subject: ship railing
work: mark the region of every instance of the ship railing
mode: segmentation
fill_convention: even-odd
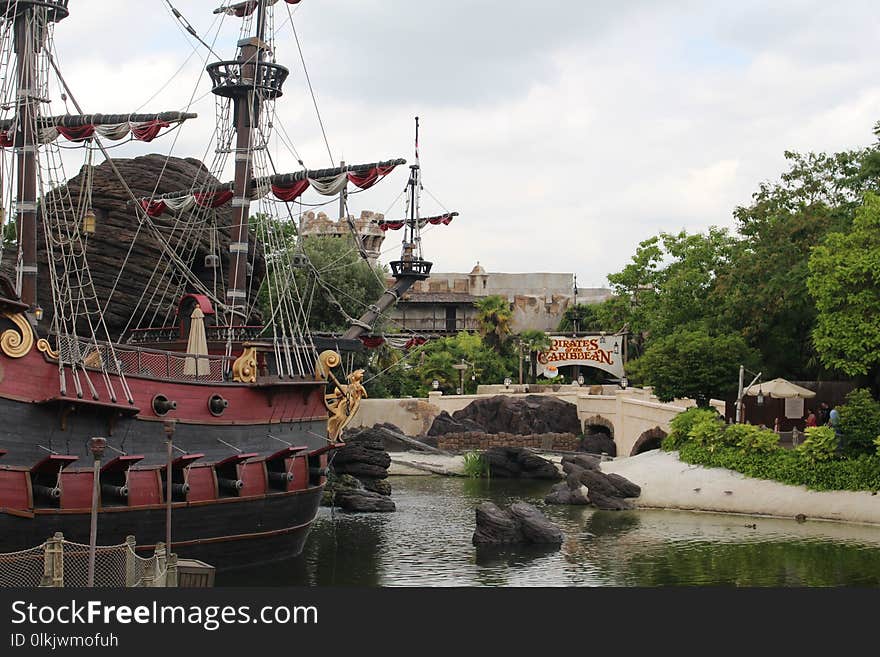
[[[198,381],[216,383],[225,382],[225,373],[230,370],[234,358],[221,355],[210,355],[163,351],[136,346],[121,345],[77,339],[58,339],[60,361],[64,364],[76,364],[95,369],[104,369],[109,373],[140,376],[168,380],[187,382]]]
[[[58,340],[59,353],[62,364],[75,364],[93,369],[105,369],[108,373],[152,378],[171,381],[188,382],[223,383],[229,382],[229,373],[236,358],[228,356],[199,354],[153,349],[130,344],[114,344],[71,338]],[[272,341],[252,344],[263,354],[261,367],[267,376],[307,376],[313,373],[314,355],[311,346],[295,344],[288,340],[287,348],[282,343],[277,349],[282,361],[279,366]],[[242,327],[256,330],[261,327]]]
[[[206,337],[209,342],[226,342],[231,336],[232,342],[241,342],[258,339],[264,332],[266,328],[262,326],[234,325],[236,326],[205,326]],[[166,327],[155,327],[132,330],[127,342],[129,344],[147,344],[161,342],[174,342],[182,339],[180,326],[168,326]]]
[[[8,553],[0,553],[0,587],[88,587],[88,569],[90,546],[67,540],[60,532],[37,547]],[[93,587],[174,587],[178,585],[178,570],[177,555],[168,553],[163,543],[157,543],[152,556],[144,557],[137,554],[135,538],[129,535],[124,543],[107,546],[95,546],[94,575]]]

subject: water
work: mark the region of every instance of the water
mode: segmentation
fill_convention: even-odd
[[[270,566],[219,574],[216,585],[319,586],[636,586],[700,585],[781,587],[792,586],[880,586],[880,528],[815,521],[799,523],[793,520],[658,510],[607,512],[586,507],[544,506],[541,500],[551,485],[545,482],[491,481],[436,477],[395,477],[391,479],[398,511],[391,514],[347,514],[322,508],[301,557]],[[501,505],[520,500],[535,504],[564,529],[566,538],[561,550],[521,546],[498,549],[477,549],[471,544],[476,506],[487,499]]]

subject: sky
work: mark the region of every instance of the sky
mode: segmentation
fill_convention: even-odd
[[[713,225],[733,228],[733,208],[747,203],[761,181],[777,179],[785,167],[784,150],[835,152],[872,143],[872,127],[880,118],[880,12],[868,1],[730,1],[450,0],[304,0],[297,6],[275,5],[277,61],[292,70],[276,112],[299,155],[310,169],[331,165],[290,24],[293,20],[334,160],[352,163],[413,156],[414,116],[421,120],[420,151],[424,185],[423,216],[453,209],[461,214],[450,226],[434,228],[424,234],[425,255],[437,272],[469,271],[478,260],[490,272],[575,272],[580,287],[601,287],[630,260],[639,242],[664,231],[702,231]],[[214,101],[202,66],[215,58],[180,27],[163,0],[74,0],[70,16],[55,28],[60,67],[85,111],[104,113],[192,108],[200,117],[162,140],[118,148],[118,157],[157,152],[204,158],[214,129]],[[233,59],[240,19],[212,14],[219,1],[171,0],[199,34],[224,58]],[[402,217],[404,206],[394,202],[405,186],[408,172],[402,167],[375,188],[350,198],[351,211],[372,210]],[[298,170],[297,158],[281,142],[273,142],[278,170]],[[397,254],[399,234],[389,233],[385,262]],[[308,203],[325,200],[307,194]]]

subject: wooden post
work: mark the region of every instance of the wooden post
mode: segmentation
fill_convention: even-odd
[[[136,560],[137,558],[135,553],[136,541],[134,536],[128,535],[125,540],[126,547],[125,564],[126,569],[125,576],[125,587],[133,587],[137,584],[136,569]]]
[[[155,572],[156,572],[155,568],[156,560],[152,559],[147,562],[143,576],[141,582],[141,587],[153,587],[154,585]]]
[[[152,586],[157,587],[164,586],[164,580],[167,574],[166,569],[167,569],[166,548],[164,543],[160,542],[156,544],[155,551],[155,563],[154,578]],[[166,575],[162,575],[164,571]]]
[[[178,587],[178,556],[172,553],[168,555],[167,564],[166,587]]]
[[[106,446],[106,439],[99,437],[94,437],[89,440],[91,450],[94,458],[91,508],[90,531],[90,540],[88,558],[87,587],[94,587],[95,567],[97,540],[97,514],[100,497],[100,481],[101,459],[104,450]]]
[[[51,538],[46,541],[44,545],[44,573],[40,583],[40,587],[64,587],[63,544],[64,540],[62,532],[58,532]]]

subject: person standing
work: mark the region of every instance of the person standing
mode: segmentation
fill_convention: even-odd
[[[825,402],[821,402],[819,410],[817,416],[817,425],[822,426],[827,425],[829,421],[829,413],[830,413],[828,404]]]
[[[818,422],[817,417],[813,410],[810,409],[806,418],[805,424],[807,428],[814,427],[818,426]]]

